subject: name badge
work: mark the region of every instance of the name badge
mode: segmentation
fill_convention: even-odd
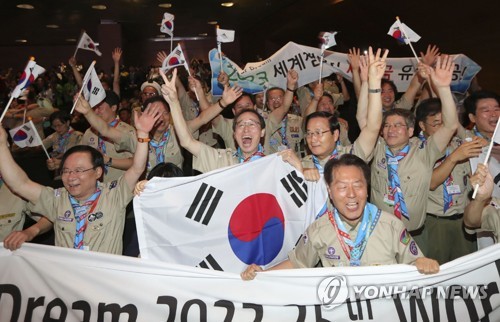
[[[447,192],[451,195],[459,194],[461,193],[460,186],[455,184],[455,185],[446,186]]]
[[[395,158],[388,158],[387,163],[387,164],[392,165],[396,165],[398,164],[398,160]]]
[[[390,206],[394,206],[394,198],[393,196],[389,194],[385,194],[384,197],[384,203],[385,203]]]

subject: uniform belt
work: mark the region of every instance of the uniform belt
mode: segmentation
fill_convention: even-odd
[[[428,216],[435,218],[449,220],[458,220],[462,218],[463,218],[463,213],[451,215],[452,216],[437,216],[433,214],[427,213],[427,217]]]

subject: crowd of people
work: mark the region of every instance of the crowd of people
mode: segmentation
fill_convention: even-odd
[[[462,102],[450,89],[454,66],[452,57],[439,53],[437,46],[430,46],[422,56],[407,90],[400,94],[393,82],[384,79],[388,51],[370,49],[364,56],[354,47],[348,55],[352,71],[352,83],[337,75],[299,87],[299,74],[291,68],[286,75],[286,88],[270,87],[264,93],[248,94],[236,83],[230,84],[228,75],[222,72],[218,75],[219,85],[225,89],[219,99],[210,94],[210,71],[203,62],[195,61],[190,76],[176,68],[168,75],[157,68],[141,69],[132,66],[126,71],[121,64],[122,49],[116,48],[111,55],[114,63],[113,74],[99,73],[106,92],[106,98],[93,109],[83,97],[75,98],[82,83],[82,69],[74,58],[39,77],[9,108],[0,130],[0,237],[5,247],[14,250],[42,233],[54,229],[56,246],[135,256],[139,255],[130,206],[134,193],[139,195],[151,177],[193,175],[261,158],[277,152],[310,181],[324,180],[330,199],[327,209],[306,231],[287,260],[271,269],[329,266],[353,266],[401,263],[414,264],[421,273],[436,273],[442,264],[477,250],[475,228],[499,232],[499,202],[492,196],[493,178],[482,164],[474,174],[468,159],[479,156],[491,141],[500,114],[499,95],[473,87]],[[24,123],[28,118],[33,121],[50,156],[43,171],[51,171],[54,179],[48,187],[36,182],[16,162],[15,156],[26,152],[13,144],[6,131]],[[9,70],[0,77],[0,100],[4,107],[20,76]],[[243,279],[253,279],[262,268],[251,264],[242,274]],[[475,184],[479,187],[478,196],[471,201],[470,195]],[[33,225],[25,227],[26,216],[37,219]],[[331,247],[344,250],[332,256]],[[165,53],[158,53],[159,64],[166,57]],[[75,113],[68,114],[76,100]]]

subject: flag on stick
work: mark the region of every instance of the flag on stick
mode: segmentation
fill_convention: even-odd
[[[393,37],[399,41],[409,45],[417,61],[419,61],[419,58],[416,53],[411,43],[411,42],[415,42],[419,41],[421,37],[417,34],[410,28],[406,25],[400,21],[399,17],[396,17],[396,22],[389,28],[388,35]]]
[[[74,55],[75,56],[78,49],[82,49],[89,50],[94,52],[99,56],[103,55],[100,52],[97,47],[99,44],[94,42],[90,37],[84,30],[77,45]]]
[[[51,159],[45,147],[43,146],[42,141],[31,119],[27,122],[20,126],[9,131],[14,143],[21,148],[42,146],[43,149],[48,159]]]
[[[172,37],[173,36],[174,26],[174,20],[175,16],[171,14],[165,12],[164,15],[163,19],[162,19],[160,31],[169,35]]]
[[[216,28],[217,42],[224,43],[234,42],[235,31],[233,30],[220,29],[219,27]]]
[[[162,65],[162,70],[166,73],[171,69],[172,69],[179,66],[184,66],[188,72],[189,74],[189,68],[183,52],[182,48],[179,43],[170,54],[163,60]]]
[[[72,108],[70,114],[72,114],[79,99],[84,91],[84,97],[89,103],[93,107],[101,102],[106,96],[105,91],[95,71],[94,66],[97,61],[93,61],[89,67],[85,75],[82,83],[82,87],[79,92],[77,97],[75,100]]]
[[[0,118],[0,124],[3,119],[13,99],[19,97],[25,89],[29,87],[36,79],[39,75],[45,72],[44,68],[36,64],[34,57],[31,57],[26,66],[24,71],[19,80],[18,84],[13,91],[9,100]]]
[[[324,51],[328,48],[332,47],[332,46],[336,45],[335,36],[338,32],[324,32],[320,33],[319,38],[320,38],[322,43],[321,48],[321,56],[319,70],[319,82],[321,85],[322,77],[322,71],[324,55]]]

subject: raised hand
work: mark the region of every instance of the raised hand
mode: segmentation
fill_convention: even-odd
[[[85,115],[92,109],[90,105],[87,100],[86,101],[82,94],[79,98],[77,95],[79,94],[76,94],[77,99],[78,97],[77,103],[75,106],[75,110],[80,113],[84,115]]]
[[[158,52],[156,57],[158,62],[161,64],[163,64],[163,62],[168,56],[165,51],[161,51],[159,52]]]
[[[163,96],[166,101],[170,104],[173,102],[178,100],[177,90],[175,84],[176,84],[177,76],[177,69],[173,70],[171,81],[170,79],[169,81],[164,72],[160,68],[160,74],[163,79],[164,83],[161,87],[161,91]]]
[[[425,55],[423,52],[420,52],[421,58],[422,63],[423,63],[429,66],[433,66],[435,63],[437,58],[440,54],[439,49],[436,45],[428,45]]]
[[[227,106],[231,104],[242,95],[243,91],[241,87],[236,84],[233,87],[225,86],[221,99],[224,106]]]
[[[360,77],[362,82],[367,82],[368,80],[368,70],[369,68],[368,57],[363,55],[364,56],[360,56],[359,64],[360,70]]]
[[[112,52],[112,58],[115,63],[119,63],[120,60],[122,55],[122,51],[120,47],[116,47]]]
[[[470,177],[470,182],[473,187],[479,184],[479,186],[475,200],[486,200],[490,198],[492,194],[494,186],[493,179],[489,170],[487,166],[483,164],[478,164],[476,171],[473,176]]]
[[[314,94],[314,100],[319,101],[323,95],[324,91],[324,84],[322,83],[318,83],[315,87],[313,92]]]
[[[297,71],[293,70],[295,69],[290,69],[287,74],[287,88],[294,89],[295,89],[298,81],[298,76],[299,78]]]
[[[464,142],[448,156],[453,162],[457,163],[468,160],[469,158],[478,157],[482,152],[482,143],[480,137],[475,137],[472,141]]]
[[[349,48],[348,61],[350,64],[353,71],[355,71],[359,69],[360,67],[360,49],[358,48],[352,47],[354,48],[350,49]]]
[[[372,47],[369,47],[368,59],[369,61],[369,78],[372,79],[376,79],[381,80],[384,75],[386,68],[386,59],[389,51],[386,49],[381,57],[381,51],[380,47],[376,52],[374,56],[373,52]]]
[[[137,130],[139,132],[149,133],[152,129],[157,120],[159,119],[162,113],[163,106],[160,104],[149,104],[143,113],[139,113],[138,111],[134,110],[134,123]]]
[[[71,56],[68,61],[68,64],[73,68],[75,67],[77,62],[75,57],[73,56]]]
[[[224,86],[224,87],[229,86],[229,76],[223,71],[221,71],[218,76],[217,79],[220,84]]]
[[[431,79],[434,86],[439,87],[449,87],[451,83],[453,73],[454,65],[454,59],[448,55],[438,56],[435,68],[431,69]]]

